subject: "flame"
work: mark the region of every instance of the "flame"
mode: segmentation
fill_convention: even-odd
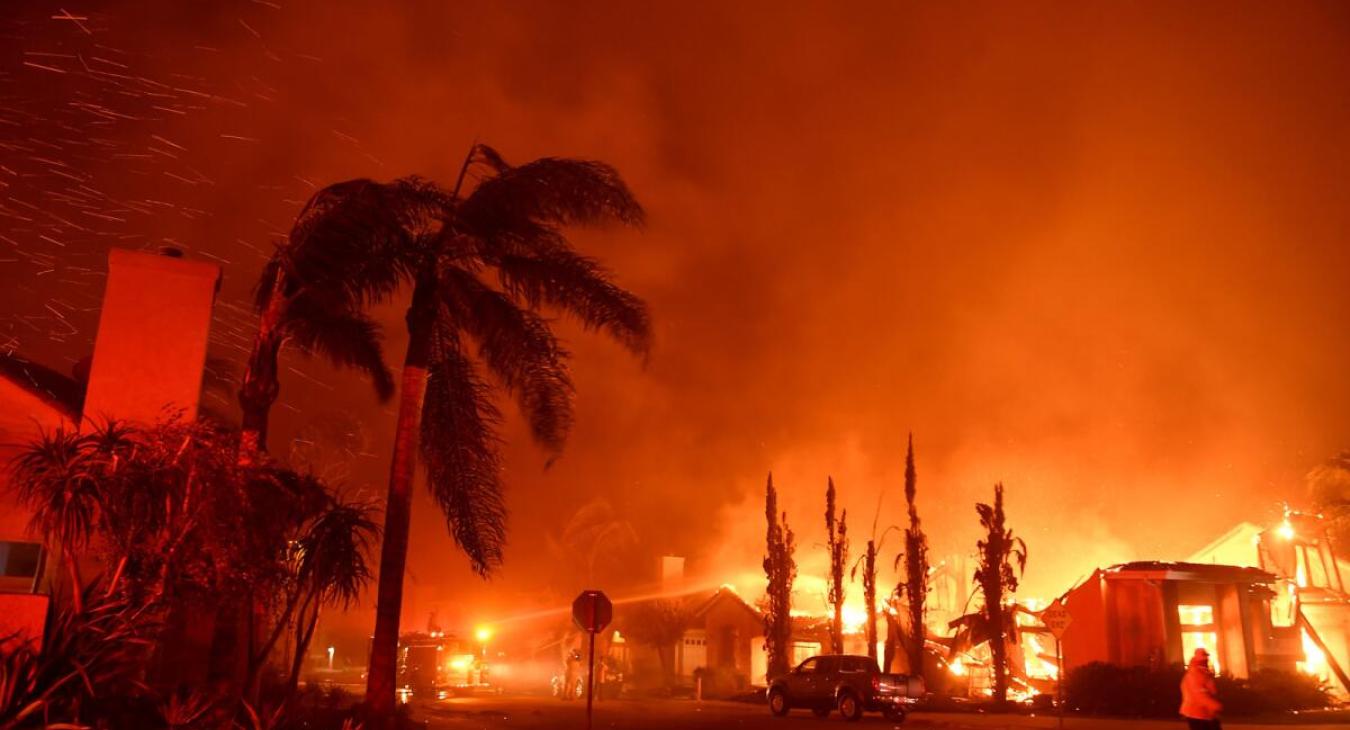
[[[1297,663],[1298,670],[1306,674],[1318,677],[1326,681],[1330,681],[1329,667],[1325,653],[1317,645],[1306,630],[1301,630],[1302,647],[1304,652],[1305,660]]]
[[[865,625],[867,616],[865,607],[846,602],[842,610],[843,626],[845,634],[854,634],[861,633]]]
[[[1053,657],[1054,653],[1046,650],[1041,643],[1041,636],[1026,631],[1023,635],[1027,645],[1024,652],[1025,658],[1024,665],[1026,675],[1031,678],[1042,679],[1057,679],[1059,672],[1059,668],[1055,662],[1044,658],[1048,656]]]

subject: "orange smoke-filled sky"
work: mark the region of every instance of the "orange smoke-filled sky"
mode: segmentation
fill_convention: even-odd
[[[470,575],[429,499],[416,504],[407,623],[419,627],[433,608],[451,623],[500,614],[513,598],[575,590],[546,548],[573,510],[602,497],[639,537],[602,572],[614,592],[655,578],[656,555],[687,554],[693,571],[750,585],[760,559],[764,476],[773,469],[807,564],[821,560],[823,486],[833,474],[860,541],[882,494],[881,526],[900,521],[904,438],[915,432],[921,508],[938,556],[970,550],[977,534],[974,504],[1005,482],[1011,526],[1031,544],[1026,591],[1052,595],[1094,566],[1130,558],[1181,559],[1241,519],[1266,520],[1284,499],[1300,500],[1304,472],[1350,443],[1350,205],[1350,9],[1338,3],[1011,3],[235,2],[63,2],[82,21],[60,20],[56,4],[30,3],[5,8],[0,123],[0,344],[64,370],[90,349],[106,248],[175,244],[226,267],[211,354],[239,364],[253,323],[246,300],[264,257],[314,186],[358,176],[452,179],[468,145],[478,138],[517,161],[550,154],[602,159],[617,166],[651,214],[645,232],[577,232],[578,247],[603,259],[653,307],[658,343],[645,369],[612,345],[563,325],[576,355],[578,422],[564,458],[549,470],[514,422],[506,430],[512,520],[506,566],[486,587]],[[276,440],[339,415],[360,422],[369,440],[348,481],[381,498],[393,416],[357,377],[294,357],[284,378]],[[391,362],[401,357],[400,309],[386,309]],[[107,199],[154,201],[127,211]],[[116,88],[89,67],[128,78]]]

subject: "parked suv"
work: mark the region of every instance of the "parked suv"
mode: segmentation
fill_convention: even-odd
[[[836,708],[845,720],[858,721],[865,712],[880,712],[894,722],[903,721],[908,708],[923,696],[925,690],[922,678],[880,672],[876,661],[866,656],[838,655],[810,657],[785,675],[775,678],[767,688],[767,698],[771,713],[783,717],[793,708],[810,708],[818,717],[826,717]]]

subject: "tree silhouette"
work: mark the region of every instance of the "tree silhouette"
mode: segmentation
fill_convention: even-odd
[[[1313,468],[1304,478],[1312,506],[1325,516],[1327,526],[1337,553],[1343,555],[1350,551],[1350,451],[1346,451]]]
[[[306,355],[320,355],[336,366],[354,368],[367,373],[381,402],[387,401],[394,392],[393,378],[384,360],[381,329],[364,311],[369,292],[351,283],[368,267],[380,265],[367,259],[369,252],[355,246],[317,252],[307,249],[326,244],[327,232],[313,228],[333,223],[324,208],[332,203],[331,187],[314,194],[299,214],[285,243],[277,248],[262,271],[256,290],[255,302],[259,323],[237,396],[241,409],[239,458],[247,462],[259,451],[266,451],[270,411],[280,392],[279,361],[282,345],[290,344]],[[398,229],[362,231],[371,237],[398,237]],[[363,187],[361,193],[373,198],[386,191]],[[367,200],[368,205],[377,206],[383,201]]]
[[[865,633],[868,655],[872,659],[877,659],[877,640],[878,636],[877,619],[877,606],[876,559],[879,546],[875,538],[869,538],[866,544],[864,553],[854,565],[849,577],[854,578],[861,567],[865,609]]]
[[[977,543],[979,561],[973,577],[983,597],[984,604],[979,615],[983,635],[989,640],[994,674],[994,700],[1000,704],[1006,702],[1009,674],[1007,640],[1015,631],[1011,614],[1003,605],[1016,590],[1027,559],[1026,544],[1007,527],[1003,503],[1004,486],[999,482],[995,487],[995,497],[992,505],[980,503],[975,506],[986,536]]]
[[[795,545],[794,535],[787,522],[787,512],[778,513],[777,492],[769,474],[766,487],[765,512],[767,526],[766,541],[766,553],[763,564],[767,579],[765,620],[765,639],[767,654],[767,674],[771,678],[786,674],[790,668],[791,622],[791,594],[796,575],[796,566],[793,556]]]
[[[676,645],[681,641],[691,619],[691,613],[686,605],[679,600],[667,599],[655,599],[634,604],[624,612],[622,634],[638,644],[653,648],[657,653],[662,675],[663,686],[669,686],[673,674],[674,652]]]
[[[909,616],[910,634],[908,644],[909,665],[911,674],[924,676],[923,662],[926,637],[925,614],[925,604],[928,588],[928,548],[926,536],[922,528],[916,505],[916,489],[917,485],[912,433],[907,450],[905,476],[905,492],[910,526],[905,531],[905,554],[906,576],[905,591]]]
[[[833,612],[830,628],[831,652],[838,654],[844,652],[843,635],[843,607],[846,596],[844,577],[848,555],[847,528],[846,522],[847,510],[842,510],[836,521],[836,490],[831,476],[827,482],[825,522],[827,527],[827,548],[830,558],[830,576],[827,600]]]
[[[341,290],[343,301],[379,302],[411,287],[411,301],[405,317],[409,337],[403,365],[379,572],[379,588],[366,698],[368,708],[378,719],[391,716],[395,707],[396,658],[411,509],[411,491],[419,453],[427,474],[426,484],[447,519],[449,530],[477,572],[485,576],[500,562],[505,535],[505,509],[501,491],[496,411],[483,369],[516,399],[534,439],[554,457],[560,452],[572,421],[572,386],[567,367],[568,356],[540,310],[550,308],[571,315],[588,329],[602,331],[639,356],[648,351],[649,319],[644,303],[616,285],[601,264],[576,252],[561,230],[567,225],[608,223],[641,224],[644,213],[614,169],[597,162],[548,157],[515,167],[489,146],[473,145],[452,190],[413,177],[386,183],[360,179],[329,186],[317,194],[293,234],[293,267],[298,271],[334,272],[323,279]],[[470,193],[461,194],[471,173],[479,179]]]

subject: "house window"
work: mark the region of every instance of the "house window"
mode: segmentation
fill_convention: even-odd
[[[1189,662],[1196,649],[1204,648],[1209,654],[1212,668],[1215,673],[1221,672],[1219,658],[1218,635],[1214,619],[1214,610],[1212,605],[1200,604],[1196,605],[1178,605],[1178,614],[1181,631],[1183,657],[1184,661]]]
[[[800,641],[792,643],[792,662],[794,665],[799,664],[809,658],[817,655],[821,653],[821,644],[818,642],[805,642]]]
[[[41,545],[37,543],[25,542],[0,541],[0,577],[7,578],[33,579],[37,575],[39,567],[41,554]]]
[[[1177,607],[1181,626],[1207,626],[1213,624],[1213,608],[1209,605],[1181,605]]]

